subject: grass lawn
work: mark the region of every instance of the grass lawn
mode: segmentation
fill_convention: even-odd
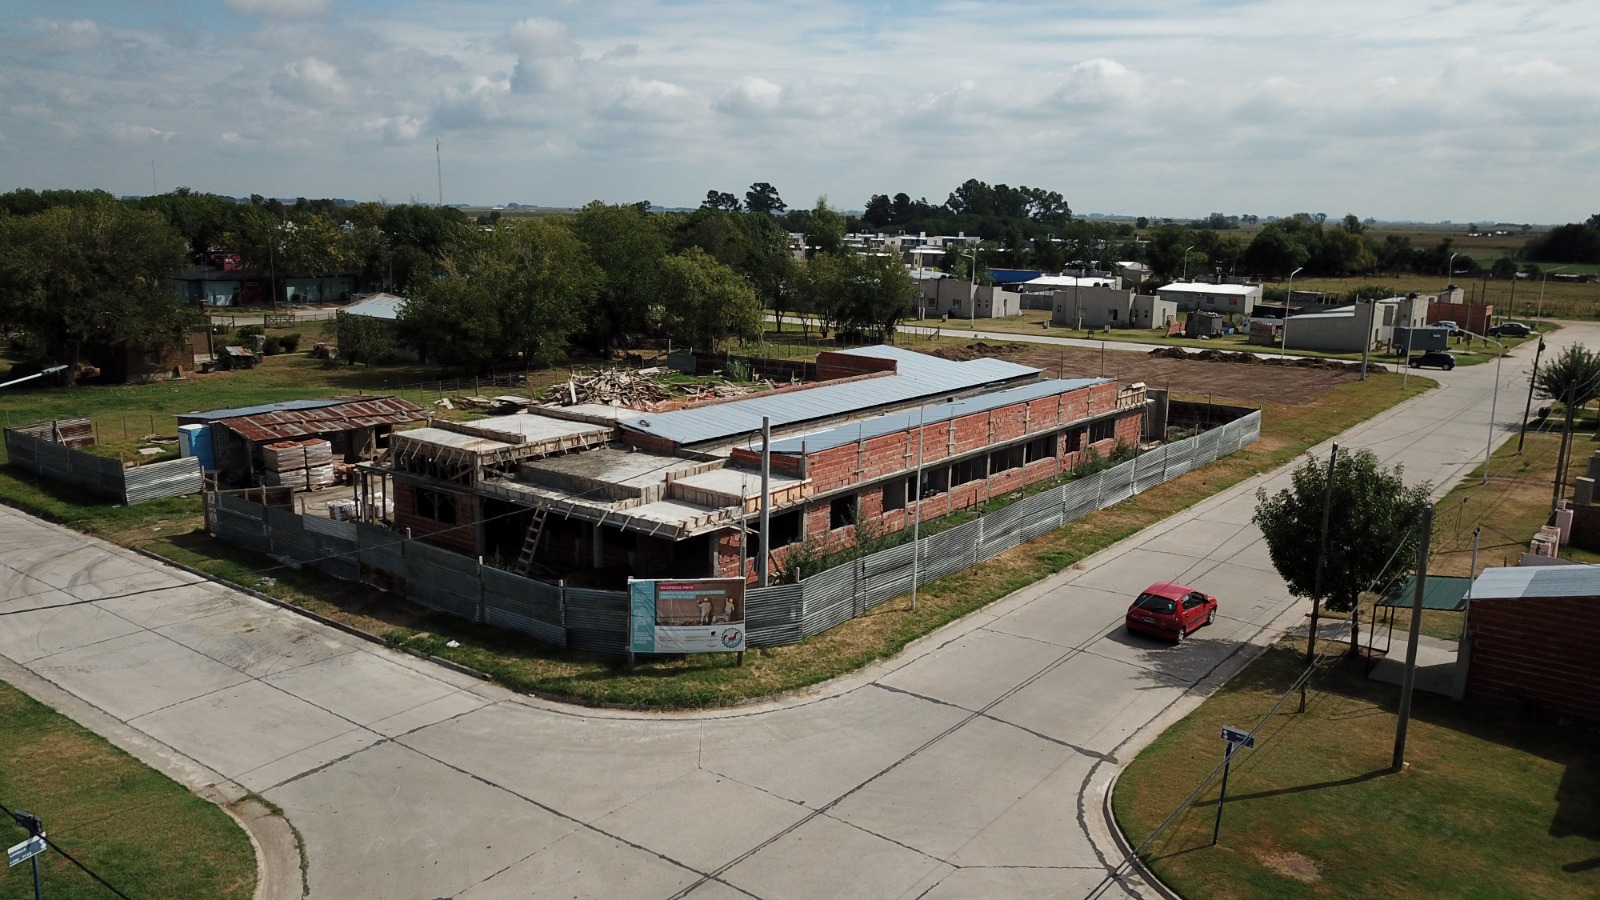
[[[1293,699],[1259,731],[1255,749],[1235,753],[1219,844],[1210,846],[1219,786],[1215,782],[1143,851],[1147,864],[1172,888],[1188,898],[1563,898],[1600,896],[1600,745],[1593,732],[1480,713],[1433,695],[1416,693],[1406,752],[1409,770],[1390,775],[1399,687],[1362,678],[1359,665],[1335,660],[1312,682],[1306,713],[1296,713]],[[1112,802],[1117,821],[1137,844],[1222,760],[1221,726],[1251,728],[1265,714],[1300,671],[1304,646],[1278,645],[1151,745],[1122,773]]]
[[[119,890],[133,898],[250,898],[256,879],[254,852],[246,834],[226,813],[91,733],[6,684],[0,683],[0,799],[10,810],[24,809],[41,817],[49,837]],[[39,857],[43,895],[52,898],[108,898],[111,894],[55,851],[48,850]],[[15,900],[34,897],[28,863],[0,872],[0,899]],[[7,820],[0,822],[0,840],[8,846],[26,839],[25,832]]]

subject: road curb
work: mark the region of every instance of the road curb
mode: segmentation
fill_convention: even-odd
[[[1107,828],[1124,860],[1132,871],[1148,886],[1166,900],[1184,900],[1181,896],[1159,880],[1135,853],[1133,847],[1117,822],[1112,807],[1112,797],[1116,786],[1124,769],[1119,768],[1112,776],[1104,791],[1101,806]]]

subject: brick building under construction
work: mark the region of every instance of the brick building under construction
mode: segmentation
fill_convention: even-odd
[[[952,361],[888,346],[820,353],[816,381],[665,413],[597,405],[553,407],[466,423],[436,421],[426,428],[393,433],[386,475],[391,477],[395,525],[420,539],[467,554],[515,562],[519,570],[563,575],[594,586],[617,587],[626,578],[754,577],[758,552],[763,418],[770,420],[770,561],[775,573],[796,543],[837,546],[854,540],[859,521],[878,531],[896,531],[1069,472],[1095,452],[1104,455],[1138,442],[1146,402],[1143,385],[1123,387],[1106,378],[1044,379],[1040,369],[992,359]]]

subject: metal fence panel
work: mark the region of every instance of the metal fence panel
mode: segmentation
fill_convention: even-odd
[[[566,647],[568,642],[563,613],[560,588],[488,566],[479,569],[482,585],[485,623],[521,632],[551,646]]]
[[[1034,540],[1059,528],[1062,523],[1061,510],[1061,489],[1054,489],[1023,500],[1018,505],[1024,507],[1023,525],[1018,529],[1019,542],[1025,543]]]
[[[1134,459],[1133,487],[1134,493],[1141,493],[1164,482],[1165,462],[1171,445],[1148,452]]]
[[[1194,468],[1201,468],[1215,461],[1218,457],[1219,438],[1222,436],[1214,429],[1196,436],[1190,439],[1195,447]]]
[[[1098,506],[1102,509],[1124,501],[1133,495],[1133,485],[1132,481],[1134,461],[1130,460],[1100,473],[1101,480],[1101,489],[1098,500]]]
[[[270,543],[273,554],[299,563],[313,559],[316,554],[313,540],[308,536],[301,522],[301,517],[289,511],[267,508],[265,520],[270,533]]]
[[[125,502],[131,504],[164,497],[181,496],[198,493],[203,489],[203,475],[199,460],[195,457],[187,457],[137,467],[123,472]]]
[[[624,652],[628,649],[628,596],[626,592],[570,588],[565,588],[566,606],[567,644],[571,649],[614,654]]]
[[[1191,438],[1189,441],[1181,442],[1182,446],[1174,446],[1168,449],[1166,456],[1166,466],[1164,476],[1165,481],[1173,480],[1190,471],[1194,468],[1195,448]]]
[[[319,533],[307,528],[306,535],[313,540],[316,556],[307,562],[319,570],[335,577],[354,582],[361,582],[361,572],[359,562],[359,546],[352,528],[349,538],[343,538],[324,533]]]
[[[392,579],[392,583],[377,583],[382,588],[403,590],[403,581],[406,576],[406,566],[402,548],[405,542],[399,534],[383,527],[358,523],[357,528],[359,551],[359,563],[363,568]]]
[[[405,592],[408,599],[426,606],[472,620],[477,620],[482,588],[476,560],[457,553],[410,540],[404,547],[406,581]]]
[[[789,584],[749,590],[746,596],[746,619],[747,645],[754,647],[771,647],[797,643],[805,637],[802,626],[804,602],[804,586],[797,584]]]

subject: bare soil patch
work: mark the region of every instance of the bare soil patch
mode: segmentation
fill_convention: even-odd
[[[980,342],[957,349],[977,356],[993,356],[1047,370],[1049,377],[1110,377],[1124,383],[1143,382],[1150,387],[1171,390],[1175,396],[1256,407],[1308,404],[1335,387],[1359,380],[1359,371],[1345,368],[1342,362],[1308,358],[1277,366],[1252,355],[1203,351],[1203,357],[1176,358],[1161,351],[1151,353],[1021,344],[985,345]],[[1368,373],[1385,373],[1388,367],[1372,362]]]

